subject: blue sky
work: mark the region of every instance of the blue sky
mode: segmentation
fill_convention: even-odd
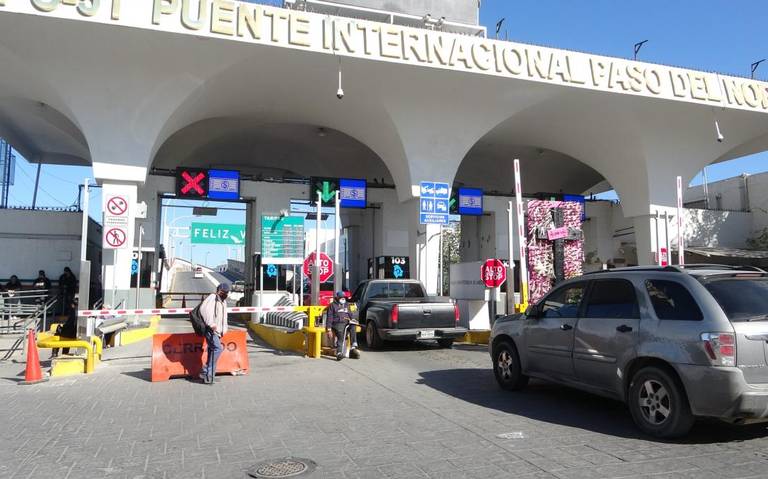
[[[504,16],[501,39],[508,35],[510,40],[626,58],[631,58],[635,41],[648,40],[638,57],[645,61],[748,76],[751,62],[768,57],[768,38],[765,34],[765,27],[768,23],[768,10],[764,0],[721,0],[620,2],[612,0],[569,1],[563,0],[482,0],[481,22],[488,27],[489,36],[494,36],[496,23]],[[44,165],[42,171],[37,205],[62,207],[72,205],[77,197],[78,184],[91,175],[90,168]],[[755,173],[768,170],[768,153],[708,167],[708,178],[712,181],[745,173]],[[35,166],[20,160],[17,167],[16,184],[12,187],[10,203],[14,205],[31,205],[34,186]],[[100,194],[97,190],[92,195],[96,207],[90,210],[91,216],[100,220]],[[758,69],[758,78],[768,80],[768,61]],[[700,174],[692,183],[701,183]]]

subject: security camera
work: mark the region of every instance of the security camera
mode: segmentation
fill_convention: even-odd
[[[339,100],[343,99],[344,95],[344,92],[342,88],[340,86],[337,91],[336,95]]]

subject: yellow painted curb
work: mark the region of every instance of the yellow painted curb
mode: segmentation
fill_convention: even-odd
[[[132,344],[148,339],[152,338],[153,335],[157,333],[160,319],[160,316],[153,316],[150,320],[150,324],[148,327],[142,328],[131,329],[120,331],[120,346]]]
[[[475,330],[471,331],[468,331],[465,335],[462,342],[473,344],[488,344],[490,336],[490,330]]]
[[[275,349],[282,350],[293,351],[305,354],[307,350],[305,333],[302,331],[287,331],[268,325],[249,322],[248,325],[253,332]]]

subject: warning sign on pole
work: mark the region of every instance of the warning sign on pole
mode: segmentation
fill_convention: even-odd
[[[132,225],[130,213],[130,198],[126,195],[115,194],[106,196],[105,200],[103,229],[104,233],[103,240],[103,247],[106,249],[119,249],[128,248],[131,246],[128,241],[130,229]]]

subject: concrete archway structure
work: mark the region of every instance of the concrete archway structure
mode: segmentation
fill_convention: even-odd
[[[638,235],[638,248],[653,250],[647,216],[655,204],[665,208],[674,205],[674,177],[680,175],[687,181],[706,164],[768,149],[768,83],[614,58],[223,0],[137,0],[128,7],[117,2],[64,4],[58,0],[0,1],[0,59],[4,72],[0,85],[14,97],[50,104],[81,131],[91,157],[95,175],[104,185],[119,184],[134,189],[146,179],[148,169],[178,133],[212,119],[254,121],[322,127],[341,132],[366,146],[385,163],[410,222],[409,240],[413,257],[434,228],[418,226],[414,186],[423,180],[453,181],[466,154],[491,133],[520,145],[533,145],[575,158],[603,176],[620,194],[624,214],[644,233]],[[727,138],[721,144],[715,140],[715,118]],[[339,66],[345,99],[336,99]],[[433,264],[425,255],[414,263]]]

